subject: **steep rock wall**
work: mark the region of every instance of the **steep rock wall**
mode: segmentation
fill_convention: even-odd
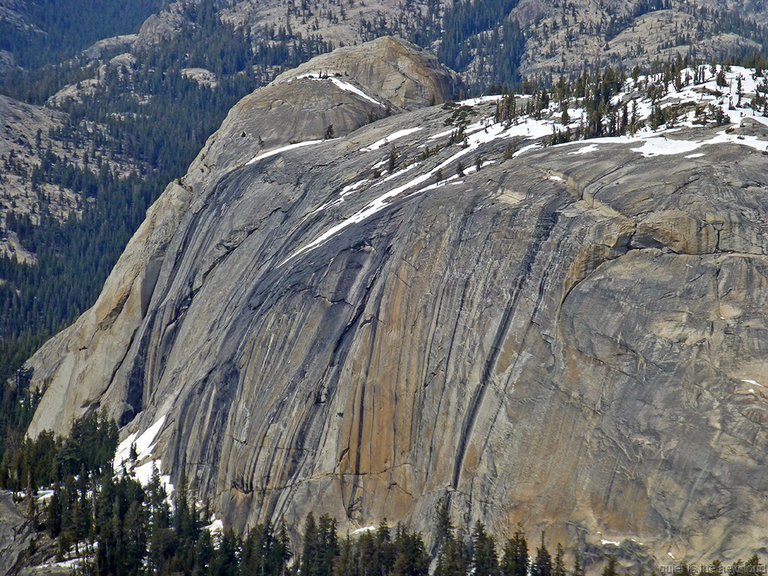
[[[633,143],[581,143],[530,151],[509,159],[510,138],[492,138],[493,127],[477,123],[467,143],[447,143],[453,109],[436,107],[386,118],[345,135],[267,156],[239,122],[263,123],[240,107],[212,139],[186,178],[164,194],[113,273],[96,307],[32,358],[36,381],[48,388],[30,432],[49,426],[66,427],[66,418],[99,405],[119,417],[128,431],[141,431],[165,416],[156,449],[165,470],[177,474],[183,466],[198,492],[210,496],[226,522],[240,528],[266,518],[297,524],[309,510],[332,513],[346,527],[404,520],[428,532],[438,499],[446,497],[456,518],[467,523],[481,517],[498,534],[518,526],[588,548],[618,540],[622,551],[665,561],[668,554],[694,561],[764,552],[759,530],[766,523],[766,408],[768,376],[765,302],[768,295],[765,225],[768,202],[763,154],[734,142],[705,145],[706,155],[644,157]],[[493,114],[492,103],[474,106],[471,121]],[[739,131],[768,140],[764,126],[745,126]],[[394,171],[385,170],[392,145],[397,148]],[[437,171],[457,177],[437,185]],[[716,131],[700,129],[694,137],[705,139]],[[468,169],[480,154],[480,171]]]

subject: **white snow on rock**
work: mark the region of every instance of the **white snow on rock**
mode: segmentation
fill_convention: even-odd
[[[438,172],[455,165],[460,158],[476,150],[481,144],[489,142],[500,137],[509,137],[509,133],[501,124],[494,124],[488,131],[480,130],[466,137],[466,145],[448,159],[429,171],[420,175],[405,183],[383,194],[371,202],[358,212],[329,229],[314,240],[300,248],[284,260],[281,264],[284,264],[292,259],[321,245],[351,225],[364,221],[385,208],[389,205],[389,200],[401,195],[406,191],[416,187],[434,178]],[[419,164],[414,164],[391,175],[375,185],[379,185],[412,169]]]
[[[160,473],[162,461],[153,457],[153,451],[155,447],[154,441],[166,420],[166,416],[162,415],[146,430],[142,434],[132,433],[118,445],[113,462],[113,468],[116,474],[128,473],[143,485],[150,484],[154,466]],[[174,489],[169,476],[160,474],[160,481],[169,497]],[[136,456],[135,460],[130,460],[131,446],[135,446]]]
[[[161,429],[165,421],[166,416],[162,415],[156,422],[140,435],[134,433],[130,435],[119,444],[117,448],[113,464],[113,469],[119,470],[123,463],[128,461],[130,456],[131,446],[135,445],[136,452],[138,456],[137,461],[140,461],[150,456],[154,447],[153,443],[155,438]]]
[[[320,72],[309,72],[297,76],[296,80],[307,79],[321,81],[330,81],[342,90],[352,93],[381,107],[385,107],[385,105],[370,96],[355,86],[348,82],[342,80],[338,77],[334,75],[330,75]]]
[[[381,107],[385,107],[385,105],[379,102],[365,93],[361,90],[349,83],[341,80],[335,77],[331,77],[330,79],[335,85],[341,89],[355,94]]]
[[[258,155],[247,162],[246,165],[251,165],[259,161],[279,154],[291,150],[323,142],[323,140],[309,140],[306,141],[290,144]]]
[[[54,490],[50,489],[44,489],[42,490],[38,490],[36,501],[39,503],[44,503],[48,501],[54,495]]]
[[[473,107],[478,105],[490,103],[494,103],[499,101],[504,97],[501,95],[487,95],[485,96],[477,97],[464,100],[457,103],[460,106],[471,106]]]
[[[219,537],[223,532],[224,526],[222,520],[215,517],[215,514],[212,523],[208,525],[203,527],[204,530],[208,530],[211,535],[215,537]]]
[[[756,79],[753,71],[736,67],[725,70],[726,86],[716,86],[718,67],[714,73],[707,67],[705,73],[705,82],[694,85],[692,81],[696,73],[692,68],[683,71],[678,89],[673,82],[668,83],[658,104],[664,107],[671,106],[679,107],[675,120],[652,129],[647,125],[656,105],[646,96],[649,83],[660,85],[663,81],[661,73],[641,78],[636,82],[629,78],[613,101],[616,106],[626,106],[627,114],[639,121],[632,135],[609,136],[566,142],[557,146],[575,146],[569,154],[607,153],[606,147],[617,145],[631,145],[630,150],[650,159],[657,156],[684,155],[687,159],[706,156],[706,147],[724,144],[736,144],[768,152],[768,141],[754,136],[738,135],[727,127],[706,139],[685,139],[680,135],[681,129],[696,130],[703,124],[711,127],[717,114],[737,125],[747,117],[768,126],[768,118],[762,118],[749,106],[759,84],[766,81],[762,78]],[[512,154],[513,158],[548,145],[548,137],[567,130],[574,134],[585,123],[586,113],[580,100],[573,100],[568,103],[569,116],[573,119],[566,127],[561,122],[560,103],[552,101],[549,108],[542,111],[538,118],[523,114],[505,123],[495,122],[494,117],[486,115],[473,124],[452,127],[427,136],[418,147],[423,147],[427,142],[461,134],[462,140],[460,149],[441,164],[403,183],[403,173],[423,165],[426,161],[417,161],[369,184],[367,180],[345,187],[338,197],[315,209],[311,214],[338,206],[348,194],[359,190],[369,192],[394,180],[401,183],[368,203],[351,216],[341,217],[336,224],[306,243],[285,259],[282,264],[323,244],[348,227],[362,222],[388,207],[397,196],[436,191],[446,183],[459,183],[458,179],[451,177],[437,181],[437,171],[454,169],[461,158],[496,140],[514,139],[517,150]],[[411,127],[393,133],[359,150],[366,152],[378,150],[398,139],[419,131],[423,127]],[[299,77],[333,81],[340,88],[368,97],[354,86],[336,77],[311,73]],[[458,106],[471,107],[500,101],[500,95],[460,101]],[[295,147],[316,143],[312,141],[292,145],[257,156],[250,163]],[[374,171],[387,163],[385,159],[374,165]],[[473,172],[471,166],[464,169],[465,176]],[[741,92],[736,88],[741,77]],[[448,143],[450,150],[457,143]],[[554,181],[560,181],[558,177],[549,177]],[[471,114],[479,114],[476,108]]]
[[[421,126],[397,131],[386,137],[380,140],[379,140],[367,147],[361,148],[361,151],[366,152],[374,151],[393,142],[398,139],[416,132],[422,130]]]
[[[599,149],[596,144],[587,144],[574,151],[570,152],[569,151],[569,155],[578,155],[585,154],[598,151]]]
[[[671,155],[682,154],[692,152],[700,147],[700,143],[682,140],[675,140],[662,137],[645,139],[640,147],[632,148],[632,151],[641,153],[645,157],[649,157]]]

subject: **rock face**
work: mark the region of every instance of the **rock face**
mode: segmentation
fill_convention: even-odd
[[[765,553],[762,529],[768,519],[766,463],[768,243],[765,156],[754,148],[768,138],[764,124],[747,120],[729,136],[712,127],[671,134],[689,147],[655,156],[635,141],[583,142],[536,150],[520,146],[537,135],[532,124],[503,128],[490,122],[495,103],[425,108],[364,124],[388,102],[396,112],[397,82],[377,78],[298,78],[301,71],[253,94],[236,107],[181,181],[169,186],[127,248],[94,307],[30,360],[36,383],[47,390],[30,430],[66,429],[72,418],[98,406],[107,410],[130,432],[145,430],[165,417],[155,450],[164,471],[177,475],[183,466],[198,493],[210,496],[226,522],[239,528],[270,517],[296,524],[309,510],[335,515],[343,529],[387,520],[430,531],[437,500],[446,498],[457,521],[483,520],[499,535],[521,525],[532,535],[545,528],[549,539],[587,548],[603,546],[666,562],[668,555],[692,561]],[[462,113],[468,116],[467,141],[447,141]],[[444,81],[436,79],[408,92],[422,94]],[[343,137],[321,140],[328,123]],[[404,60],[420,57],[403,44]]]
[[[9,214],[28,215],[34,223],[40,221],[41,203],[26,174],[40,163],[41,148],[35,143],[45,135],[65,124],[67,117],[64,113],[53,111],[44,107],[27,104],[0,94],[0,117],[2,121],[0,128],[0,159],[3,163],[3,173],[0,179],[0,255],[14,257],[20,262],[35,263],[35,255],[29,252],[21,245],[15,232],[7,228],[6,221]],[[79,215],[81,208],[81,197],[69,189],[48,185],[42,187],[49,202],[51,214],[59,221],[64,221],[74,215]],[[45,144],[50,143],[51,149],[58,152],[61,148],[61,142],[50,139]]]
[[[0,576],[5,576],[18,573],[35,533],[30,521],[23,516],[13,501],[11,493],[4,491],[0,491],[0,561]]]

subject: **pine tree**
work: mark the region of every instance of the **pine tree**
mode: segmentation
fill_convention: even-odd
[[[339,548],[339,555],[334,565],[333,576],[357,576],[356,545],[351,539],[348,533],[346,538],[341,541]]]
[[[422,539],[420,535],[415,533],[409,533],[407,529],[402,525],[398,523],[394,544],[395,558],[391,573],[392,576],[428,576],[429,566],[429,558]]]
[[[558,542],[556,553],[553,569],[552,576],[566,576],[566,570],[564,562],[564,551],[562,545]]]
[[[574,557],[574,568],[573,566],[572,576],[584,576],[584,570],[581,561],[580,554],[577,550]]]
[[[464,543],[464,535],[463,530],[459,529],[456,534],[450,534],[443,542],[438,554],[434,576],[465,576],[469,568],[470,558]]]
[[[207,530],[203,530],[195,545],[194,558],[194,563],[192,572],[192,576],[203,576],[209,573],[209,568],[214,555],[214,548],[211,533]]]
[[[318,529],[313,512],[309,512],[305,522],[301,560],[301,572],[302,576],[320,576],[320,565],[322,553],[322,547],[321,536]]]
[[[475,576],[498,576],[499,568],[497,555],[494,538],[486,533],[484,525],[478,520],[475,525],[472,535],[472,561],[471,565]]]
[[[542,532],[541,544],[537,551],[536,557],[531,568],[531,576],[552,576],[552,563],[551,556],[546,548],[544,541],[544,533]]]
[[[616,565],[616,558],[614,555],[610,555],[607,563],[602,572],[602,576],[617,576]]]
[[[213,558],[210,564],[209,576],[237,576],[238,564],[239,540],[230,527],[228,528],[223,533],[219,547],[214,552]]]
[[[504,548],[504,553],[501,565],[501,569],[503,576],[528,576],[529,566],[529,560],[527,542],[524,534],[519,528],[510,540],[509,538]]]

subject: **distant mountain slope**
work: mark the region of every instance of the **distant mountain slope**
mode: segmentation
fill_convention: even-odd
[[[105,0],[95,3],[89,0],[56,0],[45,2],[37,2],[26,0],[0,0],[0,52],[6,53],[0,60],[0,74],[13,65],[25,67],[37,67],[46,64],[54,64],[73,56],[96,41],[117,35],[135,32],[145,19],[162,5],[161,0],[135,0],[130,2]]]
[[[152,457],[174,478],[184,469],[201,496],[209,496],[226,524],[241,528],[267,518],[296,524],[310,510],[331,513],[345,529],[403,520],[429,531],[436,503],[444,497],[456,518],[483,520],[501,535],[518,526],[587,551],[600,547],[625,559],[706,561],[766,551],[762,533],[766,517],[766,312],[768,293],[768,182],[764,168],[768,121],[763,115],[765,81],[748,70],[703,67],[626,80],[611,74],[587,78],[572,98],[493,97],[403,112],[365,125],[387,105],[379,86],[399,86],[396,74],[384,83],[374,77],[309,73],[320,60],[241,100],[183,178],[168,187],[128,246],[94,307],[32,358],[35,384],[47,389],[29,433],[49,427],[65,431],[72,417],[99,406],[120,420],[124,435],[153,429]],[[390,50],[382,41],[360,48],[385,59],[420,60],[412,49]],[[566,135],[589,130],[602,138],[552,145]],[[257,137],[266,126],[286,126],[285,141]]]
[[[643,0],[592,2],[574,0],[550,3],[537,0],[521,0],[511,15],[519,20],[527,38],[525,55],[521,64],[524,73],[533,74],[543,73],[568,74],[584,65],[599,62],[631,68],[636,65],[645,66],[656,59],[663,61],[680,55],[706,61],[711,59],[720,60],[729,55],[763,50],[768,35],[764,26],[768,17],[768,7],[756,2],[732,2],[727,6],[714,0],[691,3],[684,0]]]

